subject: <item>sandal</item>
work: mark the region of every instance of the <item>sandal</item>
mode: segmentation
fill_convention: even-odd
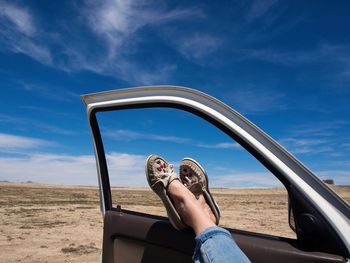
[[[185,228],[187,227],[182,221],[166,191],[170,183],[174,180],[181,180],[175,172],[172,165],[167,162],[166,160],[159,156],[155,155],[150,155],[146,161],[146,175],[148,183],[151,188],[160,198],[165,206],[170,223],[178,230]]]
[[[180,178],[182,182],[197,198],[202,193],[208,205],[212,211],[216,219],[216,225],[220,224],[219,223],[220,217],[220,210],[209,190],[208,181],[208,177],[205,171],[200,164],[196,161],[190,158],[184,158],[180,164]]]

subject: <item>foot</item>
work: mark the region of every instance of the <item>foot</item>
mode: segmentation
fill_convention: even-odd
[[[196,197],[200,201],[210,217],[215,219],[214,221],[218,226],[220,218],[220,210],[209,190],[208,182],[208,177],[204,169],[198,162],[193,159],[189,158],[184,158],[180,164],[180,178],[185,187],[189,189]]]
[[[163,187],[167,188],[170,183],[174,180],[179,180],[178,176],[175,172],[172,165],[167,162],[166,160],[159,156],[155,155],[150,155],[147,160],[146,165],[146,173],[149,185],[153,189],[155,188],[158,183],[162,184],[162,188]]]
[[[180,184],[179,178],[175,172],[173,168],[166,160],[159,156],[155,155],[150,155],[146,162],[146,175],[149,185],[154,192],[159,196],[162,201],[167,212],[170,223],[178,230],[185,228],[186,226],[182,221],[180,216],[176,210],[167,192],[168,187],[171,183],[176,181]]]

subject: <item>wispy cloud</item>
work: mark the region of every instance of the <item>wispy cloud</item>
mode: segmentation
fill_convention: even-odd
[[[82,185],[97,185],[97,179],[95,159],[93,155],[62,155],[45,153],[47,154],[34,154],[23,157],[0,157],[0,180],[6,180],[18,182],[32,181],[43,183],[52,183]],[[107,154],[107,161],[111,184],[113,186],[147,186],[147,183],[144,171],[146,156],[124,153],[112,152]],[[232,172],[232,169],[220,169],[220,176],[215,176],[216,172],[209,172],[211,187],[269,187],[280,186],[279,181],[269,174],[257,172],[243,172],[236,171]]]
[[[278,1],[279,0],[253,0],[249,10],[247,13],[247,18],[251,19],[255,19],[262,16],[266,15],[271,9]]]
[[[8,115],[2,114],[0,114],[0,123],[5,123],[10,124],[15,128],[19,128],[22,130],[33,130],[40,130],[41,132],[54,133],[64,135],[75,135],[79,134],[75,131],[67,129],[46,123],[37,120],[26,118],[16,117]]]
[[[0,28],[0,38],[8,49],[15,53],[19,53],[24,54],[38,61],[43,64],[48,65],[52,65],[53,61],[52,55],[49,49],[46,45],[41,44],[37,41],[38,33],[37,25],[35,24],[33,16],[29,9],[7,2],[2,2],[0,5],[0,21],[2,25]]]
[[[329,141],[325,140],[309,139],[298,138],[300,139],[294,138],[285,138],[278,141],[287,149],[295,154],[314,154],[331,152],[333,151],[333,147],[331,146]]]
[[[52,145],[54,143],[45,140],[34,138],[23,136],[14,135],[12,134],[0,133],[0,152],[3,151],[7,151],[25,149],[30,149],[43,147]]]
[[[280,181],[273,175],[266,172],[254,172],[244,171],[246,172],[238,171],[230,172],[231,169],[227,169],[227,171],[221,172],[219,176],[214,176],[210,177],[210,183],[211,187],[218,187],[239,188],[243,188],[256,187],[260,188],[279,187],[283,187]],[[209,173],[209,175],[213,173]]]
[[[324,43],[311,49],[309,50],[287,50],[275,48],[273,49],[259,48],[261,49],[235,49],[236,59],[239,60],[259,60],[268,62],[280,65],[289,66],[305,65],[331,63],[329,62],[337,63],[338,65],[343,67],[343,73],[346,74],[350,68],[350,57],[349,53],[350,49],[350,46],[342,45],[332,45]]]
[[[202,10],[195,8],[177,8],[171,9],[167,8],[164,2],[156,1],[116,1],[108,0],[99,2],[86,1],[86,6],[81,15],[88,18],[88,26],[95,34],[97,38],[102,40],[106,46],[107,53],[97,66],[95,61],[88,61],[80,54],[75,57],[83,63],[75,63],[81,66],[87,65],[87,68],[95,70],[99,73],[116,75],[123,79],[135,81],[139,83],[150,84],[168,81],[176,66],[173,62],[158,58],[153,60],[151,64],[147,65],[140,63],[133,62],[132,56],[140,51],[139,43],[142,43],[143,39],[140,35],[139,32],[146,28],[157,28],[179,20],[188,19],[195,17],[202,16]],[[93,68],[89,64],[94,64]]]
[[[35,154],[23,157],[16,157],[8,158],[0,157],[0,180],[6,180],[18,182],[32,181],[36,182],[45,183],[84,185],[97,185],[96,163],[93,155],[80,155],[76,156],[70,155],[48,154]],[[122,153],[111,153],[107,155],[107,161],[109,165],[109,172],[112,186],[146,186],[147,184],[144,169],[145,156]]]
[[[350,126],[350,122],[346,120],[334,120],[336,121],[328,122],[316,122],[299,125],[296,126],[288,132],[293,136],[298,136],[315,137],[313,138],[322,137],[330,137],[334,136],[344,130],[344,128],[348,127]]]
[[[1,2],[0,5],[0,18],[2,23],[9,23],[13,25],[18,31],[28,36],[33,36],[36,32],[36,30],[32,16],[28,10],[24,8],[15,5],[9,2]]]
[[[127,58],[121,57],[114,59],[118,60],[118,68],[110,67],[106,69],[107,70],[100,73],[105,74],[110,74],[107,72],[115,71],[115,72],[119,78],[133,82],[139,83],[147,85],[151,85],[157,83],[161,83],[168,82],[172,75],[172,74],[177,68],[176,64],[169,62],[170,63],[164,62],[159,62],[155,60],[153,64],[146,66],[141,63],[141,66],[136,62],[131,62],[127,61]]]
[[[294,66],[317,63],[324,64],[331,62],[343,68],[337,72],[344,77],[350,76],[350,47],[346,45],[333,45],[325,42],[306,50],[287,50],[283,47],[274,46],[270,48],[265,45],[255,45],[262,39],[270,41],[276,32],[283,33],[295,25],[296,21],[280,22],[284,8],[277,0],[253,1],[249,4],[244,4],[242,18],[240,23],[228,31],[224,30],[217,33],[203,28],[194,32],[191,28],[184,30],[174,29],[173,22],[180,22],[183,26],[199,19],[205,20],[207,15],[202,7],[171,8],[162,1],[155,0],[147,1],[124,1],[104,0],[98,1],[84,0],[79,8],[73,9],[77,17],[68,22],[72,27],[54,24],[52,28],[56,28],[55,32],[49,32],[46,27],[41,25],[29,8],[23,6],[17,3],[2,2],[0,12],[0,37],[3,41],[4,47],[13,52],[24,54],[43,64],[69,72],[90,71],[100,74],[111,76],[137,84],[151,84],[170,81],[178,68],[176,61],[165,56],[160,56],[152,51],[147,54],[147,60],[139,60],[140,53],[144,55],[143,49],[155,36],[162,38],[164,46],[172,48],[181,54],[187,61],[200,64],[214,64],[209,58],[223,46],[223,50],[229,51],[231,57],[228,61],[233,62],[258,60],[285,66]],[[148,38],[143,34],[147,31],[152,31],[153,36]],[[81,34],[82,29],[87,32],[86,36]],[[216,60],[221,60],[219,54]],[[234,35],[234,39],[227,35]],[[251,23],[256,20],[260,23]],[[226,52],[222,55],[228,56]]]
[[[120,52],[120,47],[128,43],[131,43],[134,39],[133,35],[140,29],[146,26],[151,26],[163,24],[192,16],[201,15],[201,11],[197,9],[175,9],[169,10],[165,8],[164,4],[159,1],[137,1],[137,2],[129,0],[123,1],[117,1],[107,0],[98,3],[90,1],[87,2],[87,7],[83,13],[87,15],[90,27],[107,42],[109,50],[109,57],[113,57]]]
[[[208,144],[201,143],[197,143],[196,146],[203,148],[218,149],[239,149],[243,148],[238,144],[236,143],[232,143],[224,142],[225,143]]]
[[[337,120],[339,121],[328,122],[310,123],[296,126],[289,130],[285,137],[278,140],[284,147],[290,151],[295,154],[313,154],[326,153],[330,156],[339,156],[345,152],[340,149],[343,145],[344,138],[347,138],[347,134],[342,134],[341,130],[342,131],[347,131],[347,127],[349,126],[349,122],[345,121]]]
[[[26,91],[35,93],[35,94],[45,98],[45,99],[49,99],[57,101],[68,102],[80,100],[80,95],[70,90],[66,90],[61,87],[60,87],[50,84],[37,83],[25,82],[21,80],[18,80],[17,83]]]
[[[70,72],[83,71],[90,71],[119,78],[135,83],[151,84],[167,81],[176,67],[175,63],[160,59],[155,60],[148,66],[133,60],[133,55],[140,51],[138,31],[146,27],[155,27],[182,19],[200,15],[200,11],[196,9],[169,9],[159,1],[113,1],[109,0],[96,2],[87,0],[77,12],[81,19],[76,19],[70,22],[76,24],[78,28],[84,27],[91,31],[90,41],[80,40],[78,46],[73,39],[83,37],[76,33],[74,29],[63,31],[67,35],[61,35],[60,31],[56,32],[49,32],[42,27],[29,9],[19,5],[5,2],[1,3],[0,16],[0,21],[3,22],[0,28],[0,37],[3,41],[5,48],[15,53],[25,54],[42,64]],[[83,43],[98,43],[100,47],[91,52],[92,45]],[[55,50],[50,49],[51,45],[56,46]],[[70,34],[75,37],[70,38]]]
[[[55,155],[53,154],[35,154],[29,156],[21,157],[3,158],[5,157],[0,158],[1,179],[16,182],[33,181],[43,183],[55,183],[72,184],[93,185],[97,184],[96,170],[94,157],[92,155],[84,156]]]
[[[101,133],[111,139],[118,140],[130,141],[137,140],[146,140],[155,141],[170,142],[180,144],[189,144],[194,147],[206,148],[211,149],[239,149],[242,147],[238,144],[229,142],[209,143],[204,143],[192,138],[181,137],[175,136],[168,136],[157,134],[153,134],[136,132],[131,130],[115,130],[107,129]]]
[[[211,187],[223,187],[236,188],[257,187],[262,188],[279,187],[283,187],[282,183],[273,175],[267,172],[233,171],[228,168],[221,171],[219,176],[215,176],[215,173],[215,172],[210,171],[209,175]],[[337,185],[350,185],[350,170],[321,170],[314,173],[321,179],[333,179]],[[210,176],[212,173],[214,176]]]
[[[175,45],[181,54],[185,56],[185,58],[193,62],[195,61],[199,61],[205,58],[210,54],[216,51],[220,46],[223,40],[219,38],[212,35],[206,34],[202,34],[196,33],[196,34],[177,39],[175,42]]]
[[[0,180],[5,180],[19,182],[32,181],[42,183],[71,184],[76,185],[97,185],[97,176],[95,159],[93,155],[71,155],[59,154],[41,153],[39,154],[33,154],[22,157],[0,157]],[[111,184],[113,186],[147,186],[147,183],[144,171],[146,156],[127,153],[113,152],[106,154]],[[265,171],[240,171],[227,167],[209,167],[207,170],[209,175],[211,187],[264,187],[280,187],[283,185],[273,175]],[[349,170],[323,170],[316,173],[323,179],[330,178],[335,180],[336,184],[349,184]]]
[[[342,143],[341,146],[342,147],[349,149],[350,149],[350,143]]]
[[[188,138],[173,136],[168,136],[156,134],[153,134],[141,133],[129,130],[111,130],[109,129],[101,133],[106,136],[112,139],[119,140],[137,140],[144,139],[148,140],[161,141],[179,143],[181,144],[186,143],[190,143],[194,141],[190,138]]]
[[[48,47],[47,46],[38,44],[31,40],[26,38],[9,36],[10,42],[19,41],[16,45],[13,45],[9,48],[15,53],[21,53],[26,55],[41,63],[46,65],[53,66],[53,58],[51,53]]]
[[[230,105],[241,113],[245,114],[250,113],[259,113],[271,111],[276,110],[284,110],[288,109],[288,105],[285,94],[278,91],[268,90],[262,88],[258,88],[246,87],[245,89],[241,89],[228,92],[225,96],[230,98],[229,101]]]

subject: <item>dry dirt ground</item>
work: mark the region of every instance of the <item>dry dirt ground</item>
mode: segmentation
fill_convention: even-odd
[[[99,210],[98,192],[96,188],[27,184],[0,183],[0,262],[99,262],[101,248],[102,230],[102,220]],[[214,189],[212,192],[222,211],[221,225],[234,228],[282,236],[294,237],[294,233],[288,228],[287,211],[287,195],[283,189]],[[163,207],[157,197],[149,189],[123,188],[114,188],[113,193],[113,204],[119,204],[124,208],[160,215],[166,215]],[[350,202],[350,187],[337,187],[336,191],[348,202]]]

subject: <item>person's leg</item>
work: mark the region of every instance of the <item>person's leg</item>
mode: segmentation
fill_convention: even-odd
[[[208,216],[210,217],[211,221],[213,221],[215,224],[216,219],[215,216],[212,211],[208,204],[207,204],[205,199],[203,195],[204,194],[199,194],[201,195],[196,196],[197,199]]]
[[[196,235],[196,246],[193,258],[194,263],[226,263],[230,262],[245,263],[250,262],[249,260],[239,248],[228,231],[215,225],[215,217],[209,207],[206,203],[204,197],[200,195],[196,198],[179,180],[174,180],[169,185],[167,191],[174,204],[175,208],[184,222],[189,226],[192,227]]]
[[[204,205],[198,200],[196,198],[179,180],[173,180],[168,187],[167,191],[174,204],[175,208],[184,222],[193,229],[196,235],[200,234],[202,232],[207,228],[215,226],[215,224],[208,214],[208,210],[204,209]]]
[[[220,227],[215,226],[208,228],[195,237],[196,246],[193,257],[193,262],[196,263],[249,263],[250,261],[237,245],[233,239],[230,232]]]

